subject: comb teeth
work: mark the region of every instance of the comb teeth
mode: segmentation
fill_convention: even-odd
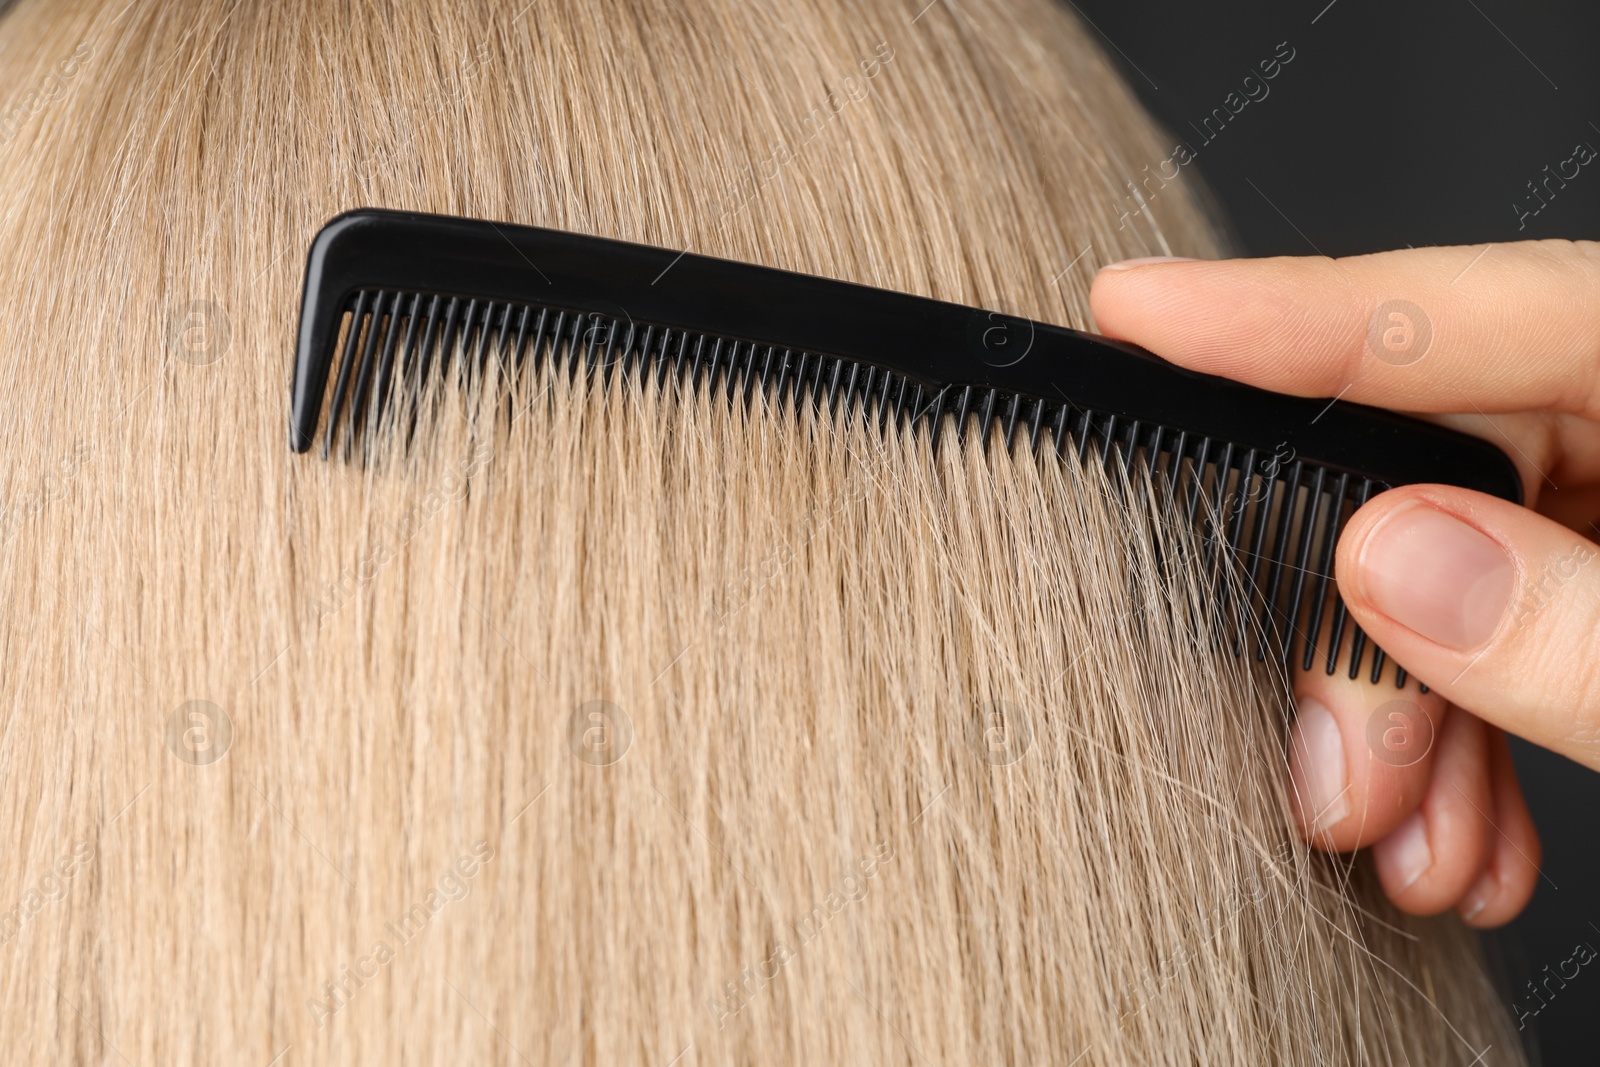
[[[1156,478],[1167,510],[1198,529],[1207,570],[1230,558],[1248,580],[1255,658],[1282,657],[1311,671],[1327,611],[1332,617],[1323,669],[1331,676],[1341,662],[1357,678],[1371,643],[1349,619],[1330,572],[1337,535],[1350,514],[1383,485],[1298,459],[1290,463],[1227,442],[1049,399],[969,386],[930,393],[913,378],[857,361],[633,322],[626,319],[513,302],[474,301],[418,291],[360,290],[348,301],[322,449],[325,459],[339,446],[347,459],[359,441],[378,434],[402,375],[414,390],[431,374],[471,382],[493,366],[523,372],[540,366],[601,376],[607,383],[619,375],[662,386],[669,375],[712,396],[750,403],[758,390],[770,405],[854,413],[871,424],[926,427],[935,449],[947,414],[960,438],[990,441],[991,427],[998,427],[1000,448],[1046,450],[1129,472],[1141,461]],[[1372,682],[1382,678],[1385,653],[1372,645]],[[1251,643],[1234,638],[1236,655]]]
[[[490,366],[517,371],[547,363],[572,373],[599,374],[607,383],[620,374],[644,383],[652,373],[659,388],[670,376],[709,395],[750,401],[758,389],[771,404],[839,411],[853,409],[882,422],[936,425],[945,413],[959,415],[964,435],[974,426],[1004,421],[1011,440],[1019,419],[1031,426],[1031,443],[1059,405],[993,390],[938,393],[925,404],[922,383],[870,364],[803,351],[783,350],[718,336],[643,325],[603,315],[507,302],[468,301],[439,294],[362,289],[352,296],[339,330],[333,385],[326,398],[322,458],[331,458],[337,446],[348,459],[357,440],[373,434],[400,380],[416,389],[431,375],[453,378],[464,385],[482,376]]]

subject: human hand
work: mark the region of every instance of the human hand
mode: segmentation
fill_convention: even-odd
[[[1100,329],[1184,366],[1286,393],[1358,402],[1417,413],[1492,441],[1507,453],[1522,473],[1528,509],[1473,491],[1438,485],[1409,486],[1381,494],[1355,513],[1337,545],[1336,580],[1353,619],[1431,692],[1406,691],[1433,743],[1415,762],[1394,759],[1368,740],[1372,723],[1399,694],[1389,687],[1297,670],[1290,766],[1302,830],[1318,846],[1339,851],[1373,845],[1380,878],[1397,907],[1420,915],[1455,908],[1469,924],[1486,927],[1507,922],[1526,905],[1538,876],[1539,844],[1510,759],[1502,729],[1600,770],[1600,569],[1595,520],[1600,517],[1600,243],[1547,241],[1459,248],[1425,248],[1338,259],[1302,257],[1220,261],[1136,260],[1103,269],[1090,300]]]

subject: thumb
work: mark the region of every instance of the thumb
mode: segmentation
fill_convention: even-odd
[[[1336,569],[1338,585],[1352,615],[1372,638],[1413,674],[1455,704],[1504,729],[1600,770],[1600,548],[1536,513],[1484,494],[1446,486],[1411,486],[1381,494],[1356,512],[1339,542]]]

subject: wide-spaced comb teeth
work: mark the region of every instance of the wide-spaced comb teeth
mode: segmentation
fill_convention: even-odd
[[[1350,619],[1330,574],[1338,532],[1359,505],[1388,487],[1425,482],[1459,485],[1521,502],[1521,481],[1507,457],[1487,442],[1399,415],[1358,405],[1277,395],[1174,367],[1130,345],[1015,317],[820,278],[568,233],[465,219],[363,209],[334,218],[315,238],[308,261],[293,387],[291,446],[306,452],[325,420],[322,453],[351,455],[364,439],[412,422],[391,403],[437,377],[471,387],[489,374],[555,370],[664,387],[668,376],[706,396],[793,412],[855,416],[881,428],[915,429],[935,451],[946,428],[961,437],[1101,463],[1114,472],[1142,468],[1154,479],[1164,514],[1197,529],[1205,568],[1236,567],[1247,602],[1227,609],[1249,621],[1230,642],[1237,654],[1275,655],[1310,671],[1323,644],[1323,670],[1360,675],[1370,640]],[[1381,680],[1386,654],[1374,645],[1369,678]]]

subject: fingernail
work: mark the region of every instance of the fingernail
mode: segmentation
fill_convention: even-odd
[[[1148,265],[1166,263],[1193,262],[1199,261],[1194,257],[1162,256],[1148,256],[1129,259],[1105,265],[1101,270],[1125,270]]]
[[[1313,699],[1301,700],[1290,746],[1296,755],[1292,778],[1305,815],[1308,831],[1315,834],[1340,822],[1350,811],[1347,786],[1344,744],[1337,722],[1326,706]]]
[[[1498,893],[1498,884],[1492,875],[1485,875],[1459,904],[1457,910],[1464,921],[1471,921],[1481,913]]]
[[[1467,524],[1426,504],[1411,502],[1396,509],[1369,533],[1357,559],[1362,592],[1379,611],[1431,641],[1452,649],[1469,650],[1483,644],[1494,634],[1509,606],[1515,580],[1515,566],[1499,544]]]
[[[1401,892],[1413,885],[1431,866],[1433,859],[1427,838],[1425,821],[1420,811],[1414,811],[1391,832],[1386,852],[1393,877],[1398,883],[1394,891]]]

